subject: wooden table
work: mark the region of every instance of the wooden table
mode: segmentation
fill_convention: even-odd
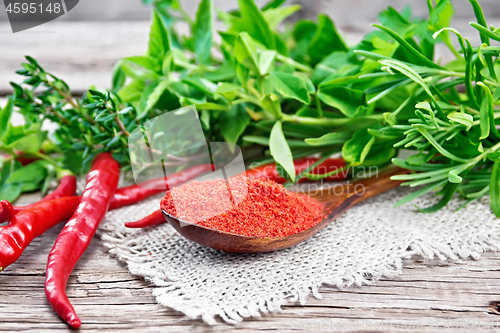
[[[470,325],[485,324],[494,320],[500,326],[500,317],[492,313],[488,305],[491,301],[500,300],[499,254],[486,253],[481,260],[452,265],[439,264],[431,266],[417,258],[406,260],[403,275],[393,279],[383,279],[372,286],[352,287],[341,290],[330,288],[321,288],[322,299],[309,298],[306,305],[292,304],[283,307],[283,312],[247,319],[236,327],[222,323],[213,328],[198,320],[187,320],[183,314],[156,304],[151,294],[152,286],[141,279],[130,275],[124,265],[108,254],[100,239],[95,238],[72,274],[68,284],[68,295],[83,323],[81,330],[87,332],[100,330],[117,331],[135,330],[142,332],[171,331],[183,332],[187,330],[195,332],[230,331],[243,329],[258,330],[292,331],[305,330],[331,332],[342,326],[353,332],[382,332],[387,330],[370,329],[390,325],[394,328],[391,332],[407,332],[410,326],[425,332],[440,332],[449,325],[456,325],[464,321]],[[16,264],[12,265],[0,274],[0,331],[37,330],[44,332],[59,330],[70,331],[57,316],[46,301],[44,291],[45,267],[48,254],[61,227],[56,227],[34,241]],[[470,329],[452,329],[448,332],[474,332]],[[439,323],[440,328],[428,327]]]
[[[448,328],[448,332],[476,332],[479,324],[487,331],[499,331],[500,319],[489,306],[490,302],[500,300],[500,253],[486,253],[479,261],[469,261],[458,264],[426,263],[417,258],[405,261],[403,275],[393,279],[383,279],[372,286],[346,288],[341,290],[326,287],[321,289],[322,299],[310,298],[305,306],[294,304],[284,306],[282,312],[245,320],[237,327],[221,323],[212,329],[200,320],[188,320],[183,314],[158,305],[151,294],[152,286],[141,279],[130,275],[124,265],[108,254],[100,239],[95,238],[72,274],[68,286],[68,294],[83,322],[82,331],[180,331],[208,332],[241,330],[300,331],[407,332],[412,328],[418,332],[440,332],[451,325],[470,324],[469,329]],[[22,54],[27,53],[34,55],[50,70],[65,78],[76,92],[84,91],[92,82],[106,87],[113,63],[120,57],[142,53],[146,46],[148,24],[144,22],[92,23],[55,23],[45,32],[26,34],[19,40],[8,34],[8,26],[0,23],[0,94],[9,92],[8,81],[18,79],[10,72],[18,67]],[[18,262],[0,274],[0,331],[33,331],[50,332],[58,330],[70,331],[53,312],[45,298],[43,286],[47,256],[61,227],[56,227],[34,241]],[[90,40],[94,33],[106,37],[97,43]],[[362,34],[358,31],[348,36],[352,40],[359,39]],[[496,323],[499,330],[487,326]],[[55,35],[52,30],[62,31]],[[23,200],[34,199],[26,196]]]

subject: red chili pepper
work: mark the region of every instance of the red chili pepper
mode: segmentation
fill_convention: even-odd
[[[87,183],[80,202],[75,212],[65,226],[56,240],[48,259],[45,287],[46,296],[56,313],[73,328],[80,328],[81,322],[66,295],[66,289],[67,281],[75,265],[88,246],[108,208],[119,181],[119,165],[109,153],[101,153],[94,159],[91,170],[87,177]]]
[[[137,221],[133,222],[129,222],[125,223],[125,226],[129,228],[143,228],[160,224],[165,223],[166,221],[160,209],[151,214]]]
[[[14,211],[14,209],[10,202],[6,201],[8,200],[3,200],[1,201],[0,202],[0,223],[2,223],[9,220],[16,214]]]
[[[109,210],[111,210],[136,203],[154,195],[165,192],[165,187],[168,187],[164,178],[158,178],[150,180],[134,185],[117,189],[111,202]],[[194,178],[212,170],[212,164],[202,164],[171,175],[167,177],[169,186],[178,186]]]
[[[117,189],[111,201],[109,211],[139,202],[151,196],[164,192],[165,190],[159,188],[166,187],[165,178],[157,178],[138,184]],[[172,186],[178,186],[194,178],[212,170],[212,164],[202,164],[168,176],[168,183]],[[73,176],[64,176],[61,180],[58,188],[39,202],[55,199],[61,197],[74,195],[76,188],[76,178]],[[6,214],[0,205],[0,223],[6,222],[11,218]],[[28,209],[35,204],[26,206],[14,207],[14,215],[24,209]]]
[[[248,170],[246,173],[248,178],[265,178],[280,183],[286,183],[285,179],[281,177],[276,169],[276,164],[272,163]],[[329,158],[309,172],[312,174],[326,174],[326,173],[338,170],[346,166],[345,161],[341,158]],[[317,162],[319,158],[302,158],[294,161],[295,172],[298,174],[307,169]],[[340,172],[333,176],[325,178],[325,180],[342,180],[346,178],[347,174],[343,172]],[[305,178],[300,181],[307,181]]]
[[[47,201],[41,202],[28,209],[22,211],[13,217],[8,225],[0,228],[0,271],[15,262],[21,255],[26,247],[31,243],[33,239],[39,236],[49,229],[61,222],[66,221],[74,212],[80,201],[80,197],[65,197]]]

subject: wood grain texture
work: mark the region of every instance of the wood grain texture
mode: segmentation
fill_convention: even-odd
[[[500,299],[499,283],[500,254],[487,253],[479,261],[469,261],[456,265],[437,264],[432,266],[417,258],[405,261],[405,268],[402,275],[393,279],[383,279],[372,286],[352,287],[340,290],[323,286],[320,292],[322,299],[309,298],[306,305],[292,304],[285,306],[281,312],[248,319],[236,327],[221,323],[215,328],[208,327],[200,320],[188,320],[182,314],[156,304],[151,294],[152,286],[139,278],[131,276],[123,265],[107,253],[101,241],[96,238],[77,265],[68,283],[68,295],[83,322],[81,331],[90,332],[99,330],[155,332],[168,330],[173,332],[190,331],[198,332],[266,329],[272,331],[335,331],[336,326],[347,325],[352,332],[383,331],[370,329],[370,325],[399,325],[421,323],[428,326],[438,322],[442,329],[452,321],[465,320],[474,323],[496,320],[500,322],[500,318],[488,309],[489,302]],[[33,242],[18,262],[0,274],[0,331],[38,330],[43,332],[69,330],[54,313],[45,299],[43,286],[46,259],[61,225]],[[439,332],[439,329],[426,327],[425,332]],[[390,330],[396,332],[406,329]]]
[[[23,78],[15,74],[24,58],[24,55],[30,55],[37,59],[46,70],[65,80],[76,94],[82,94],[92,85],[104,88],[109,88],[111,83],[111,71],[116,61],[123,57],[143,54],[147,47],[149,28],[149,21],[110,21],[96,22],[74,21],[54,21],[35,29],[13,34],[10,27],[6,21],[0,20],[0,97],[11,93],[10,81],[21,82]],[[350,44],[354,45],[361,40],[366,33],[372,30],[370,24],[374,22],[373,15],[368,18],[352,20],[346,12],[352,10],[350,5],[337,10],[328,5],[321,9],[331,14],[339,24],[339,28],[345,35]],[[479,41],[479,35],[468,25],[473,19],[471,15],[455,19],[452,26],[465,34],[475,46]],[[439,44],[436,51],[436,58],[445,61],[453,59],[453,55]],[[488,16],[488,22],[496,26],[500,26],[500,18],[496,16]],[[180,26],[179,30],[183,33],[187,33],[187,26]],[[380,5],[373,9],[378,12]],[[216,29],[224,29],[221,24]]]
[[[500,317],[488,308],[490,302],[500,300],[500,253],[487,253],[479,260],[447,265],[442,263],[428,263],[418,258],[406,259],[402,275],[392,279],[383,279],[371,286],[345,288],[341,290],[324,286],[320,291],[321,299],[309,298],[306,305],[292,304],[285,306],[281,312],[248,319],[236,327],[221,323],[214,328],[206,326],[201,320],[189,320],[182,314],[156,304],[151,294],[152,286],[140,278],[131,276],[124,264],[109,255],[101,240],[95,238],[72,273],[68,285],[68,294],[83,322],[81,332],[95,332],[105,330],[112,332],[136,331],[141,332],[231,332],[236,330],[294,332],[302,331],[319,332],[386,332],[390,323],[390,332],[408,332],[412,326],[416,332],[476,332],[479,325],[500,321]],[[0,22],[0,95],[10,92],[9,81],[20,79],[12,72],[18,68],[24,54],[32,54],[49,70],[66,79],[77,92],[85,90],[92,83],[103,86],[109,85],[110,71],[115,61],[124,56],[142,54],[147,45],[148,22],[99,22],[92,24],[85,22],[55,22],[51,26],[34,32],[13,35],[5,22]],[[62,226],[58,226],[33,242],[17,262],[0,274],[0,331],[71,332],[55,314],[46,300],[44,292],[45,267],[48,254]],[[364,21],[346,28],[350,40],[357,41],[369,26]],[[460,324],[461,319],[475,325],[468,329],[446,327],[450,324]],[[36,198],[37,194],[22,197],[18,204],[29,203]],[[460,30],[468,26],[469,18],[453,25]],[[500,330],[488,327],[480,332],[494,332]],[[94,41],[96,35],[100,36],[99,42]]]

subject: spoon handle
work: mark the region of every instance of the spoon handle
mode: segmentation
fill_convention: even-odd
[[[352,183],[340,186],[325,189],[320,193],[313,196],[315,200],[323,203],[324,207],[328,209],[335,218],[353,206],[365,200],[394,188],[400,185],[403,182],[389,179],[395,175],[406,174],[411,172],[408,170],[397,167],[390,167],[374,176]]]

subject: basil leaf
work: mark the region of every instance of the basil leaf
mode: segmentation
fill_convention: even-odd
[[[244,104],[237,104],[232,107],[231,110],[220,113],[219,120],[221,128],[221,133],[224,138],[227,142],[236,143],[241,135],[249,124],[251,119],[245,109]]]
[[[10,122],[11,116],[13,112],[13,102],[11,98],[8,98],[6,106],[2,109],[0,111],[0,142],[2,142],[4,137],[8,131],[10,126]]]
[[[143,113],[147,113],[148,112],[156,105],[160,98],[163,94],[168,88],[170,84],[170,80],[166,79],[162,81],[161,81],[148,96],[146,104]]]
[[[277,8],[269,9],[263,12],[264,17],[268,23],[271,29],[272,30],[276,29],[280,23],[288,17],[292,15],[299,10],[300,10],[301,6],[299,5],[291,5],[293,6],[281,7]]]
[[[311,41],[308,49],[308,53],[314,66],[334,51],[347,51],[348,49],[343,39],[343,38],[337,30],[332,20],[326,14],[318,14],[318,27]]]
[[[361,91],[342,86],[333,86],[328,88],[323,88],[318,91],[318,96],[321,101],[330,106],[336,108],[346,116],[350,118],[355,116],[358,111],[360,107],[366,106],[366,101],[365,94]]]
[[[248,33],[242,31],[237,37],[234,44],[234,54],[239,63],[251,70],[255,72],[260,74],[258,62],[258,56],[256,47],[255,43]]]
[[[19,183],[23,182],[32,183],[38,183],[42,181],[47,175],[47,171],[46,166],[48,163],[43,160],[39,160],[15,171],[11,174],[7,180],[7,183]]]
[[[372,146],[375,142],[376,138],[369,134],[368,129],[362,129],[355,132],[351,139],[346,142],[342,148],[342,155],[345,161],[350,163],[353,167],[359,165],[363,163],[370,150]]]
[[[258,57],[258,69],[261,76],[268,74],[271,67],[275,59],[277,54],[276,51],[271,51],[267,50],[261,52]]]
[[[285,97],[294,99],[304,104],[310,104],[310,98],[309,93],[304,80],[291,74],[277,72],[273,72],[270,74],[273,81],[276,89],[281,95]]]
[[[190,76],[192,77],[185,78],[181,81],[184,83],[204,93],[209,95],[213,95],[217,89],[217,85],[210,81],[203,78],[201,78],[197,76]]]
[[[199,5],[193,28],[193,45],[197,63],[202,64],[210,63],[213,33],[213,0],[202,0]]]
[[[332,132],[334,133],[329,133],[322,136],[318,138],[311,138],[305,139],[305,142],[312,146],[323,146],[336,145],[343,144],[351,137],[349,133],[341,132]]]
[[[137,116],[140,120],[141,119],[146,115],[149,110],[147,109],[148,105],[147,107],[148,100],[151,95],[155,89],[158,85],[158,83],[154,82],[152,82],[144,88],[137,107]]]
[[[147,55],[155,59],[156,59],[161,55],[165,55],[171,48],[170,44],[170,40],[166,26],[165,22],[159,12],[154,8],[152,16],[152,23],[149,38],[148,48]]]
[[[269,25],[265,19],[262,13],[253,0],[238,0],[238,2],[241,14],[241,18],[235,18],[231,27],[230,30],[238,32],[246,31],[247,33],[269,49],[275,49],[276,45],[275,36]]]
[[[282,111],[279,96],[276,95],[272,93],[271,94],[267,94],[261,98],[261,103],[264,109],[268,111],[274,116],[278,119],[282,119]]]
[[[37,132],[39,133],[32,133],[25,136],[5,146],[7,149],[12,150],[21,151],[27,153],[34,153],[38,152],[41,148],[42,144],[46,137],[47,133],[42,131]]]
[[[138,79],[140,80],[134,80],[129,84],[127,86],[121,87],[119,91],[118,90],[118,95],[123,102],[133,102],[137,101],[141,98],[144,88],[145,90],[146,84],[145,86],[145,82],[146,81]]]
[[[296,176],[292,154],[282,130],[282,124],[279,120],[278,122],[276,122],[271,131],[269,142],[270,148],[270,152],[276,162],[282,166],[290,177],[293,182]]]
[[[126,57],[121,60],[126,61],[127,61],[135,64],[149,70],[154,71],[156,67],[157,63],[156,59],[153,58],[149,56],[132,56],[130,57]]]

